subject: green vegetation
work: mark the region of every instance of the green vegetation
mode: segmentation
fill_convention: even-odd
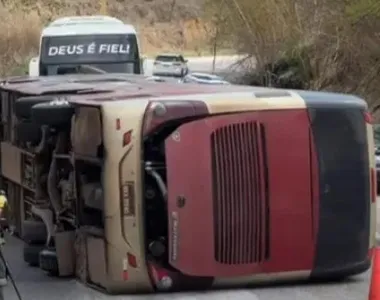
[[[380,75],[380,2],[376,0],[338,0],[334,1],[322,0],[224,0],[207,0],[207,9],[208,17],[218,24],[218,29],[220,33],[219,39],[231,45],[235,45],[236,51],[240,53],[248,53],[252,59],[252,64],[248,64],[247,72],[251,76],[245,76],[245,82],[257,84],[270,84],[274,86],[291,86],[319,90],[328,90],[352,93],[364,96],[371,109],[380,98],[380,86],[378,82]],[[258,72],[251,66],[257,66]]]

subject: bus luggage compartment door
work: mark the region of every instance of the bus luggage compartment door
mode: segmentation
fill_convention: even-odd
[[[169,263],[184,274],[195,276],[239,276],[261,273],[302,270],[311,270],[313,262],[315,235],[315,224],[317,209],[313,195],[313,187],[316,183],[313,173],[313,164],[308,115],[305,110],[254,112],[215,116],[183,124],[166,139],[166,153],[168,196],[168,217]]]

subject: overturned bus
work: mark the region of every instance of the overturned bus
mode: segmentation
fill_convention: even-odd
[[[25,242],[24,261],[56,276],[75,276],[87,284],[113,294],[194,289],[247,285],[265,281],[342,278],[363,272],[369,268],[375,237],[376,182],[372,126],[365,101],[353,96],[329,93],[294,91],[228,85],[215,86],[157,82],[135,75],[100,74],[7,79],[1,82],[1,183],[9,197],[11,221]]]

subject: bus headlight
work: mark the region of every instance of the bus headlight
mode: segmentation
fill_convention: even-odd
[[[158,290],[165,291],[170,290],[173,285],[173,280],[168,276],[163,276],[157,283],[156,285]]]

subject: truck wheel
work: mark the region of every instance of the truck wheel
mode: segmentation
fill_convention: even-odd
[[[31,110],[34,105],[41,103],[52,101],[55,98],[52,96],[33,96],[29,97],[21,97],[15,101],[14,112],[17,118],[22,119],[30,119],[31,115]]]
[[[45,249],[40,252],[39,257],[39,265],[41,269],[47,272],[52,275],[57,276],[59,275],[58,259],[57,256],[56,251],[52,249]]]
[[[75,112],[74,106],[67,102],[63,101],[52,101],[50,102],[37,104],[32,107],[31,114],[33,122],[37,124],[50,126],[55,127],[67,124],[71,121],[71,118]]]
[[[44,245],[33,245],[25,244],[23,250],[23,255],[24,261],[30,265],[35,267],[39,266],[39,256],[40,252],[44,249]]]
[[[42,133],[40,127],[32,123],[27,121],[24,121],[20,123],[16,126],[17,137],[20,142],[29,142],[33,144],[33,145],[37,145],[40,141],[42,137]]]
[[[44,223],[40,221],[36,221],[28,220],[23,222],[22,227],[22,239],[26,242],[30,244],[43,243],[45,243],[47,238],[47,231],[46,227]]]

